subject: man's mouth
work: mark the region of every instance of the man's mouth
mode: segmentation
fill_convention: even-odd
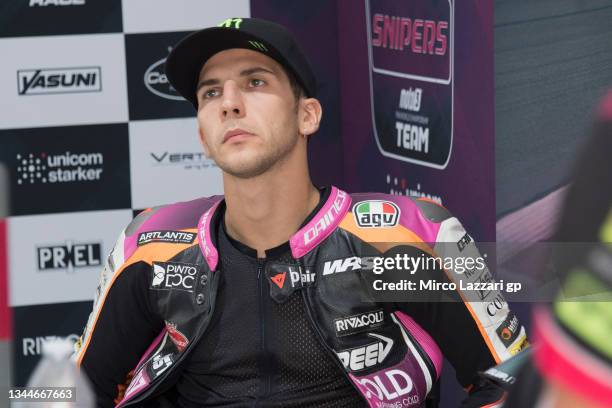
[[[238,129],[233,129],[226,132],[223,139],[223,143],[224,143],[230,140],[241,140],[255,135],[245,130],[237,128]]]

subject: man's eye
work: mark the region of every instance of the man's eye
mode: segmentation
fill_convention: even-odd
[[[203,92],[203,98],[207,99],[208,98],[212,98],[218,95],[218,91],[215,89],[210,89]]]
[[[258,87],[263,85],[265,82],[263,80],[259,79],[251,79],[250,81],[250,85],[254,87]]]

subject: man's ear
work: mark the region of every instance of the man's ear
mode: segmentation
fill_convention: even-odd
[[[299,111],[298,115],[299,127],[299,132],[304,136],[308,136],[313,134],[318,130],[322,116],[322,107],[317,98],[302,98],[299,103]]]
[[[204,135],[203,131],[201,127],[198,127],[198,130],[199,138],[203,148],[205,156],[208,158],[210,158],[210,150],[205,138]]]

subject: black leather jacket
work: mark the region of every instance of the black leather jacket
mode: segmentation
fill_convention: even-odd
[[[364,259],[410,243],[429,256],[476,256],[478,250],[459,222],[442,207],[426,200],[377,193],[349,194],[332,187],[326,202],[308,223],[292,236],[289,243],[294,262],[287,264],[266,263],[265,277],[270,280],[271,296],[279,303],[295,291],[300,291],[313,328],[330,357],[340,365],[355,388],[372,407],[421,407],[439,377],[444,356],[455,367],[458,381],[470,392],[463,406],[495,406],[502,393],[480,383],[476,374],[509,357],[526,344],[525,332],[498,291],[490,291],[478,302],[432,302],[398,303],[376,301],[368,288],[372,271],[366,268]],[[100,401],[113,402],[121,406],[136,405],[170,388],[180,373],[181,364],[203,335],[214,311],[219,272],[215,228],[219,214],[218,207],[223,197],[217,196],[145,210],[121,234],[102,272],[92,312],[74,357],[91,379]],[[447,274],[451,280],[480,281],[490,273],[487,268],[475,274]],[[510,335],[497,334],[514,319]]]

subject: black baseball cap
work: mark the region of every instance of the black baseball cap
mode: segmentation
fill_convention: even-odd
[[[208,59],[218,52],[228,49],[237,48],[249,49],[260,52],[270,57],[279,63],[294,76],[303,88],[307,97],[314,97],[316,93],[316,80],[309,62],[291,33],[282,25],[261,19],[251,18],[231,18],[222,22],[216,27],[206,28],[191,34],[180,41],[172,50],[166,60],[165,67],[166,75],[170,83],[183,97],[191,102],[197,110],[196,89],[201,69]]]

